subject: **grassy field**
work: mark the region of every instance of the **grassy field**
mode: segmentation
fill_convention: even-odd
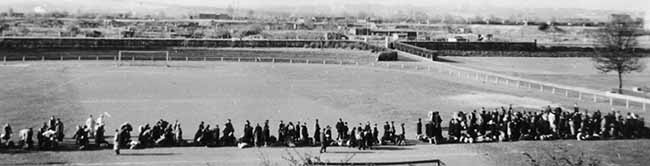
[[[455,65],[463,66],[521,77],[530,79],[567,85],[577,86],[590,88],[598,90],[607,91],[618,87],[618,79],[616,73],[601,73],[595,69],[593,61],[589,58],[559,58],[515,57],[441,57],[451,61]],[[650,88],[650,70],[645,69],[641,72],[634,72],[623,76],[623,84],[625,89],[630,89],[633,87],[642,87]],[[641,60],[646,66],[650,66],[650,58],[645,58]]]
[[[51,115],[60,117],[66,125],[66,136],[72,136],[72,127],[83,122],[90,114],[97,115],[105,112],[111,115],[107,123],[107,132],[126,121],[136,125],[151,123],[161,118],[170,121],[178,120],[183,124],[186,140],[193,134],[199,121],[222,125],[227,118],[231,118],[235,127],[236,135],[240,135],[244,120],[250,120],[253,124],[270,119],[272,133],[276,133],[278,120],[307,122],[311,127],[315,118],[321,119],[321,126],[332,125],[339,117],[349,121],[352,125],[369,121],[380,124],[387,120],[407,124],[407,138],[414,138],[416,118],[425,118],[428,111],[440,111],[446,123],[452,112],[463,110],[468,111],[484,106],[490,108],[515,104],[516,107],[530,109],[552,104],[570,106],[577,102],[586,108],[608,110],[609,106],[598,104],[591,105],[559,96],[535,93],[522,89],[510,89],[500,86],[450,77],[433,73],[421,73],[361,66],[350,66],[307,64],[229,63],[216,62],[188,67],[116,67],[108,62],[37,62],[0,66],[0,112],[0,123],[11,123],[15,130],[30,127],[38,128]],[[632,146],[626,141],[607,142],[608,147],[598,143],[570,141],[503,143],[499,144],[451,145],[420,145],[405,147],[387,147],[375,151],[361,152],[345,148],[334,148],[331,153],[321,156],[327,160],[336,161],[350,154],[356,154],[354,161],[395,161],[439,158],[451,165],[521,165],[521,152],[536,152],[541,146],[569,144],[594,149],[589,155],[606,156],[604,163],[624,165],[642,165],[642,156],[650,155],[641,148],[649,145],[647,140],[632,141],[642,146]],[[17,164],[33,165],[46,163],[61,164],[100,165],[202,165],[209,163],[239,165],[257,165],[258,161],[255,148],[243,150],[232,148],[160,148],[125,152],[130,155],[115,157],[108,151],[72,152],[41,152],[12,154],[0,153],[0,159],[10,165]],[[283,163],[281,156],[285,148],[260,149],[275,162]],[[298,148],[300,152],[315,153],[317,148]],[[615,158],[613,150],[619,153],[627,158]],[[639,112],[642,116],[647,117],[647,113]],[[502,150],[511,149],[512,153]]]

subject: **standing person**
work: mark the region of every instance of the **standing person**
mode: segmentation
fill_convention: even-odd
[[[285,125],[281,119],[280,122],[278,129],[278,141],[280,142],[284,142],[285,140],[286,129]]]
[[[320,142],[321,148],[319,152],[322,153],[326,153],[327,146],[328,144],[327,137],[326,133],[327,133],[326,129],[323,129],[323,132],[318,135],[320,136],[318,136],[322,141]],[[319,133],[318,130],[317,133]]]
[[[378,136],[379,132],[377,126],[378,126],[376,122],[374,125],[374,126],[372,134],[372,140],[373,142],[371,143],[376,144],[380,143],[379,142],[379,136],[378,138],[379,134]]]
[[[104,125],[100,125],[98,126],[97,126],[95,138],[95,142],[97,146],[99,146],[103,143],[109,143],[105,141],[104,132],[105,134]]]
[[[175,138],[177,145],[182,145],[183,143],[183,132],[181,126],[181,125],[177,120],[175,124],[174,123],[174,128]]]
[[[92,115],[89,115],[89,117],[86,121],[86,125],[88,129],[89,137],[94,137],[95,133],[95,128],[96,122]]]
[[[199,142],[198,140],[202,135],[204,128],[204,123],[205,122],[201,121],[195,134],[193,140],[194,143],[198,143]]]
[[[62,142],[64,137],[64,126],[60,119],[58,117],[55,123],[55,130],[56,128],[55,133],[56,133],[55,136],[57,141]]]
[[[244,142],[251,146],[254,146],[253,141],[254,141],[253,134],[253,129],[250,125],[250,121],[246,120],[244,127],[244,133],[242,137],[242,142]]]
[[[113,142],[113,149],[116,155],[120,155],[120,147],[121,137],[120,133],[121,133],[117,128],[115,131]]]
[[[421,118],[418,118],[418,121],[416,125],[416,133],[418,137],[419,138],[422,134],[422,125]]]
[[[224,136],[233,137],[234,137],[234,131],[235,131],[233,126],[231,122],[231,119],[227,119],[227,121],[224,126],[223,132]]]
[[[54,116],[51,116],[48,122],[48,128],[46,129],[51,130],[55,131],[53,130],[55,130],[56,120]]]
[[[323,139],[321,137],[321,129],[318,122],[318,119],[315,119],[315,128],[314,132],[315,130],[314,137],[314,144],[319,144]]]
[[[11,138],[12,133],[12,129],[10,125],[7,123],[6,123],[3,128],[4,132],[1,137],[2,140],[4,140],[4,142],[8,143]]]
[[[337,132],[337,138],[338,140],[343,139],[345,134],[343,134],[347,131],[344,131],[344,123],[341,118],[338,119],[340,120],[336,123],[335,128]]]
[[[263,138],[263,142],[264,146],[266,146],[270,145],[270,133],[269,124],[269,120],[266,120],[264,124],[263,130],[262,132]]]
[[[309,142],[309,135],[307,126],[306,122],[303,122],[303,124],[301,128],[301,136],[304,143],[305,141],[305,144],[309,144],[310,140]]]
[[[391,125],[389,126],[391,126],[390,133],[391,138],[393,138],[394,137],[396,132],[395,128],[394,121],[391,121]]]
[[[214,139],[213,143],[215,143],[215,146],[219,146],[221,145],[220,136],[220,129],[218,124],[215,124],[215,126],[213,130],[213,135],[214,133],[213,139]],[[178,138],[179,142],[182,142],[182,138]]]
[[[253,133],[254,137],[255,146],[259,147],[263,145],[263,138],[262,127],[258,124],[260,123],[257,123]]]

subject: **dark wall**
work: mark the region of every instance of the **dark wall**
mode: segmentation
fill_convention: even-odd
[[[360,41],[344,41],[340,40],[334,41],[312,40],[226,40],[204,39],[105,39],[83,38],[0,38],[0,49],[89,49],[103,49],[126,50],[148,50],[155,49],[159,50],[168,49],[174,47],[308,47],[333,48],[344,45],[360,45],[366,49],[372,49],[372,47]]]
[[[484,51],[536,51],[537,47],[536,43],[532,42],[424,42],[410,41],[405,43],[419,47],[426,48],[432,50],[454,50],[475,51],[479,50]]]

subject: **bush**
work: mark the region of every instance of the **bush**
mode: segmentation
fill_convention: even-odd
[[[384,52],[380,52],[378,57],[378,61],[397,61],[398,59],[398,53],[395,51],[382,51]]]

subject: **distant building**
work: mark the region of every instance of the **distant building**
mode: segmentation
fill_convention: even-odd
[[[650,11],[646,11],[644,19],[644,29],[649,30],[650,32]]]
[[[385,36],[392,37],[396,39],[416,40],[418,35],[417,36],[417,31],[413,30],[403,29],[381,29],[359,28],[351,28],[350,30],[350,34],[354,35],[365,36]]]
[[[218,14],[204,13],[200,13],[198,17],[198,19],[206,19],[223,20],[227,20],[232,19],[232,16],[231,16],[227,14]]]

